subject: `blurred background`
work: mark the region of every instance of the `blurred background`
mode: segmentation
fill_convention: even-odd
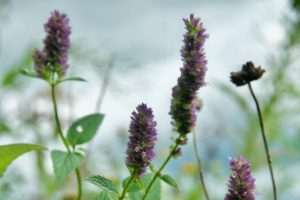
[[[207,86],[201,89],[199,96],[204,102],[203,109],[198,113],[197,132],[197,141],[203,162],[208,191],[213,199],[223,199],[230,170],[228,166],[228,157],[242,155],[251,163],[257,186],[256,191],[257,199],[272,199],[272,187],[253,101],[246,87],[236,87],[228,81],[230,72],[239,70],[242,64],[250,60],[267,70],[262,79],[252,84],[261,104],[278,187],[279,200],[300,200],[300,145],[299,88],[300,2],[296,0],[192,0],[188,1],[170,0],[141,1],[137,0],[119,1],[92,0],[87,2],[77,0],[69,1],[31,1],[0,0],[0,145],[12,143],[36,143],[45,145],[50,149],[64,149],[56,134],[55,129],[49,86],[41,80],[28,78],[19,74],[19,70],[33,67],[31,55],[34,49],[43,47],[42,41],[45,36],[43,25],[54,9],[67,13],[70,19],[72,28],[72,51],[70,57],[68,75],[84,77],[88,83],[70,82],[62,84],[59,88],[59,111],[63,121],[64,131],[76,118],[98,111],[105,114],[105,119],[95,139],[85,146],[87,158],[82,168],[84,177],[99,174],[110,178],[117,182],[129,175],[124,163],[130,116],[137,104],[143,102],[152,107],[158,124],[158,142],[156,146],[157,155],[153,165],[158,166],[167,155],[172,135],[169,112],[171,97],[171,89],[176,83],[182,65],[180,52],[184,31],[183,19],[193,13],[201,18],[209,35],[205,47],[208,61]],[[32,152],[17,159],[0,180],[0,200],[35,199],[39,200],[74,199],[77,191],[75,177],[70,177],[67,184],[59,185],[55,182],[49,152]],[[162,184],[161,199],[184,200],[197,200],[204,199],[200,186],[191,137],[181,157],[170,162],[164,172],[175,176],[181,191]],[[85,199],[91,199],[100,191],[86,181],[84,185]]]

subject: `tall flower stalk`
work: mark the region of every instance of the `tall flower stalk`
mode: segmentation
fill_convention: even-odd
[[[263,140],[264,147],[267,161],[272,183],[274,200],[277,200],[277,195],[276,184],[272,166],[271,156],[270,154],[264,126],[263,119],[258,99],[257,98],[252,87],[251,82],[252,81],[260,79],[265,71],[265,70],[260,67],[255,67],[253,63],[252,62],[248,62],[244,65],[243,65],[241,70],[237,72],[232,72],[230,77],[232,82],[237,86],[240,86],[247,85],[255,103],[258,116],[261,133]]]
[[[142,103],[142,104],[138,105],[135,111],[132,113],[130,126],[129,129],[130,134],[126,152],[126,164],[129,169],[131,173],[131,176],[127,182],[119,199],[120,200],[124,199],[126,195],[128,189],[132,181],[139,178],[142,178],[148,167],[154,159],[155,153],[154,149],[155,143],[157,139],[157,132],[156,127],[157,123],[154,120],[154,116],[151,108],[148,108],[146,104]]]
[[[161,172],[173,156],[174,157],[180,155],[180,147],[187,143],[187,134],[192,132],[196,123],[197,92],[199,88],[205,86],[205,75],[207,70],[206,66],[207,62],[204,50],[204,43],[208,36],[205,29],[200,21],[200,18],[195,18],[193,14],[191,14],[189,19],[184,19],[184,21],[187,31],[184,35],[184,44],[181,50],[181,54],[183,62],[183,66],[181,69],[181,74],[175,87],[173,87],[170,114],[172,117],[172,123],[174,130],[178,135],[170,149],[169,155],[154,175],[150,183],[146,189],[145,193],[142,199],[145,200],[149,192],[156,179],[159,177]],[[206,192],[205,184],[202,183],[204,189]],[[208,194],[205,199],[209,199]],[[199,167],[200,171],[203,168]]]
[[[44,46],[43,50],[35,50],[33,57],[35,69],[36,72],[39,77],[46,80],[51,87],[51,94],[53,106],[55,121],[57,128],[58,133],[68,153],[75,151],[75,146],[71,147],[63,133],[59,117],[57,105],[56,92],[56,88],[64,76],[68,67],[67,60],[68,62],[68,55],[70,47],[70,39],[71,29],[69,25],[69,19],[66,14],[61,13],[55,10],[51,15],[47,22],[44,26],[47,35],[44,41]],[[78,186],[78,195],[77,199],[81,200],[82,194],[82,184],[80,172],[79,168],[76,168],[76,174]]]

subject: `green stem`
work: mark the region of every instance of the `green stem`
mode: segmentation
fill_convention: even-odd
[[[160,175],[161,172],[170,160],[172,158],[173,154],[174,151],[178,148],[179,144],[177,139],[176,140],[175,146],[170,150],[170,152],[168,156],[156,173],[155,173],[153,178],[152,179],[150,183],[147,187],[144,195],[142,199],[143,200],[145,200],[151,188],[155,181]]]
[[[80,169],[78,168],[76,168],[76,173],[78,188],[78,195],[77,200],[81,200],[82,194],[82,182],[81,178]]]
[[[66,138],[64,137],[63,132],[61,126],[61,125],[58,114],[57,104],[55,92],[56,86],[56,84],[51,84],[51,93],[53,105],[55,118],[56,124],[58,131],[60,137],[63,142],[63,143],[66,148],[69,154],[71,151]],[[76,175],[78,186],[78,196],[77,200],[81,200],[82,192],[82,183],[81,179],[80,172],[79,168],[76,168]],[[74,152],[75,148],[75,146],[73,150]]]
[[[206,200],[209,200],[210,199],[207,191],[204,179],[204,177],[202,168],[202,164],[199,153],[198,154],[198,149],[196,139],[196,132],[194,129],[193,134],[193,144],[195,155],[197,161],[199,173],[200,180],[201,184]]]
[[[258,115],[259,119],[260,126],[263,139],[264,146],[267,159],[268,163],[268,165],[272,181],[273,190],[274,200],[278,200],[277,199],[276,185],[274,176],[273,171],[272,165],[271,158],[269,151],[268,145],[265,133],[263,120],[260,108],[259,103],[253,90],[250,82],[249,81],[248,85],[250,92],[255,102]]]
[[[56,99],[55,90],[56,85],[55,84],[51,84],[51,91],[53,106],[55,118],[56,124],[58,131],[60,137],[63,142],[63,143],[69,153],[70,151],[71,153],[70,148],[65,137],[64,137],[61,126],[58,114],[57,103]]]
[[[119,196],[119,200],[123,200],[125,197],[127,193],[129,187],[134,178],[135,178],[136,174],[136,170],[134,170],[133,173],[132,173],[130,178],[127,182],[120,197]]]

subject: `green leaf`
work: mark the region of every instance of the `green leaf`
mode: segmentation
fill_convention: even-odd
[[[5,87],[16,88],[23,84],[22,83],[19,79],[20,71],[21,70],[25,68],[27,68],[28,69],[32,67],[32,54],[33,48],[29,47],[23,52],[25,52],[19,60],[17,60],[17,63],[15,63],[8,67],[9,70],[3,74],[1,85]]]
[[[160,177],[162,181],[163,181],[169,185],[178,189],[179,189],[179,188],[174,178],[169,175],[164,175],[160,176]]]
[[[11,69],[10,71],[6,72],[3,76],[1,85],[5,87],[14,87],[18,86],[17,82],[17,78],[19,74],[19,70],[17,69]]]
[[[79,77],[68,77],[66,78],[65,78],[59,81],[59,83],[69,81],[75,81],[86,82],[88,81],[83,78]]]
[[[79,166],[83,159],[83,156],[78,153],[74,153],[61,151],[57,150],[53,150],[52,152],[51,150],[51,156],[53,164],[54,172],[58,182],[63,182],[70,174],[73,171]]]
[[[128,192],[136,192],[142,189],[143,188],[143,184],[141,180],[140,182],[137,178],[137,180],[133,180],[130,184],[129,189],[128,187]],[[129,181],[130,177],[125,178],[122,182],[122,187],[124,188],[128,181]]]
[[[43,146],[39,145],[31,144],[9,144],[11,145],[6,145],[0,146],[0,177],[2,176],[6,169],[12,162],[14,160],[23,154],[33,150],[47,150],[47,148]]]
[[[155,173],[155,169],[153,164],[151,163],[149,167],[150,171],[154,173]]]
[[[35,78],[39,78],[35,71],[31,69],[22,69],[21,68],[20,73],[26,76]]]
[[[152,186],[150,191],[146,198],[146,200],[160,200],[161,192],[161,186],[160,179],[156,179],[156,180]],[[131,200],[140,200],[143,196],[145,191],[140,191],[136,192],[129,192],[128,194],[128,198]],[[143,178],[142,181],[143,182],[145,187],[143,188],[147,188],[147,187],[150,183],[153,177],[153,174],[151,173],[146,173]]]
[[[73,145],[82,144],[89,141],[93,138],[96,133],[98,128],[101,124],[104,118],[103,114],[96,113],[98,114],[92,114],[84,117],[74,122],[70,127],[67,134],[67,138],[69,142]]]
[[[98,175],[96,176],[92,176],[86,179],[89,182],[97,186],[106,191],[114,194],[119,195],[117,190],[114,186],[111,180],[108,179],[102,176]]]
[[[129,192],[128,195],[128,199],[131,200],[141,200],[141,199],[143,195],[143,193],[141,192]]]
[[[107,191],[103,191],[93,200],[117,200],[118,199],[114,194],[114,196],[108,192]]]
[[[138,186],[140,189],[144,190],[145,189],[143,181],[140,179],[136,179],[135,182]]]

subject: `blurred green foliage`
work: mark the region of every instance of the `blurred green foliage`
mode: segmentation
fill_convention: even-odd
[[[25,52],[25,53],[16,64],[14,64],[8,68],[9,70],[5,72],[5,73],[2,78],[1,82],[1,86],[2,88],[6,88],[15,89],[20,87],[24,81],[24,77],[21,76],[21,70],[27,69],[31,69],[32,67],[32,56],[33,48],[29,47]]]

